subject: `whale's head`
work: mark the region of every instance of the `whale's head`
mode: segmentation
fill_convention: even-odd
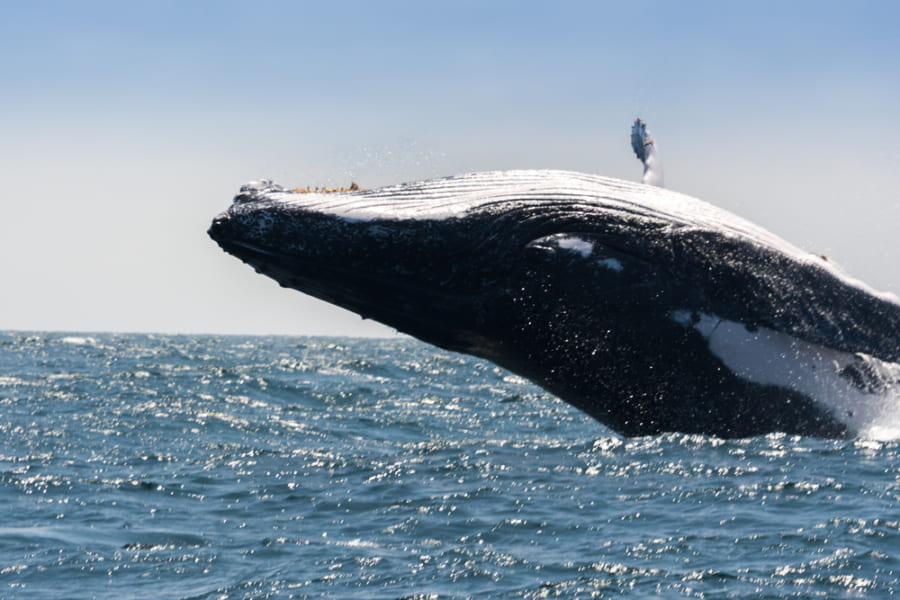
[[[591,281],[589,288],[576,294],[584,301],[578,310],[596,319],[614,290],[646,282],[651,262],[634,262],[634,257],[652,254],[651,248],[639,247],[629,229],[636,223],[633,209],[613,202],[586,201],[573,186],[572,175],[549,172],[510,172],[456,177],[378,189],[324,193],[288,191],[266,180],[244,185],[229,209],[215,218],[208,233],[222,248],[283,285],[333,303],[442,347],[495,359],[505,351],[498,346],[515,343],[507,332],[537,327],[540,320],[529,316],[531,311],[546,311],[548,299],[565,293],[571,296],[564,306],[579,305],[570,288]],[[662,220],[643,215],[644,240],[653,238],[651,230],[669,226]],[[561,193],[557,178],[564,176],[570,191]],[[639,190],[646,187],[617,182]],[[583,181],[589,187],[597,182]]]

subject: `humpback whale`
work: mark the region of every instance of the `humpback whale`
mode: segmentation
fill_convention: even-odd
[[[680,432],[743,438],[774,432],[836,438],[873,435],[900,412],[900,301],[849,277],[821,257],[803,251],[750,222],[700,200],[659,187],[575,172],[546,169],[476,173],[370,189],[298,193],[264,179],[243,186],[227,210],[216,217],[207,232],[223,249],[281,284],[355,312],[442,348],[482,357],[525,377],[625,436]],[[633,130],[634,149],[645,165],[645,182],[658,184],[654,147],[642,123]]]

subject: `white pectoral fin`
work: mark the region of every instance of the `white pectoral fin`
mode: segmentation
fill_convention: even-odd
[[[737,376],[747,381],[791,390],[806,396],[858,435],[875,439],[897,439],[900,434],[900,420],[896,387],[900,377],[900,364],[884,362],[870,356],[839,351],[812,343],[778,330],[761,327],[751,327],[713,315],[682,309],[671,311],[669,318],[687,329],[693,329],[708,342],[709,351]]]
[[[644,121],[638,118],[633,125],[631,138],[632,148],[638,159],[642,161],[644,168],[642,183],[659,187],[664,187],[663,180],[662,164],[659,155],[657,146],[650,134]]]

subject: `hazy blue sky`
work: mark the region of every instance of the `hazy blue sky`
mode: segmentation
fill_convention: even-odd
[[[3,2],[0,6],[0,179],[4,196],[0,224],[0,329],[321,334],[376,334],[390,331],[278,285],[225,254],[204,234],[211,218],[226,208],[242,182],[267,176],[287,185],[337,185],[357,181],[365,187],[467,171],[513,168],[564,168],[638,180],[642,170],[629,149],[628,132],[634,116],[645,116],[661,148],[668,187],[705,199],[747,217],[808,250],[827,253],[852,274],[879,288],[900,293],[900,35],[900,2],[308,2],[177,2]]]

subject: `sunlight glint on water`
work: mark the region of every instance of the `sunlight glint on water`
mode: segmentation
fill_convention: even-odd
[[[0,343],[0,597],[69,598],[76,588],[81,596],[147,598],[456,597],[484,595],[515,598],[628,594],[640,597],[880,597],[898,587],[900,532],[898,446],[895,442],[823,440],[776,435],[737,441],[674,434],[627,440],[512,374],[480,360],[439,351],[411,340],[53,334],[4,333]]]

